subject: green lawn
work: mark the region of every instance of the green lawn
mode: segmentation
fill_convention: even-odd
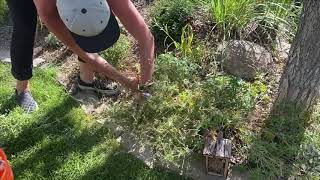
[[[14,80],[11,75],[9,66],[0,64],[0,144],[6,151],[11,164],[13,168],[16,179],[113,179],[184,179],[183,177],[157,168],[151,169],[146,166],[142,162],[131,155],[122,151],[120,146],[108,130],[103,125],[96,123],[93,118],[85,114],[76,102],[65,93],[64,89],[56,83],[55,76],[56,69],[50,68],[44,70],[36,69],[32,84],[32,88],[35,99],[39,102],[40,109],[31,115],[23,113],[21,109],[16,107],[13,96]]]

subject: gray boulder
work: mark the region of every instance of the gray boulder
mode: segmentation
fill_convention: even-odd
[[[233,75],[247,80],[252,80],[260,73],[268,73],[272,72],[273,66],[273,59],[271,54],[263,47],[257,44],[248,41],[238,40],[233,40],[235,41],[230,41],[226,43],[224,50],[223,57],[224,57],[223,64],[224,70]]]

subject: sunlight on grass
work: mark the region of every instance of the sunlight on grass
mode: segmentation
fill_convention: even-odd
[[[1,134],[0,139],[0,144],[5,150],[12,165],[16,179],[28,179],[32,180],[37,179],[183,179],[182,177],[159,169],[149,169],[140,161],[128,154],[121,152],[120,146],[107,129],[103,125],[95,123],[94,119],[86,114],[74,100],[67,95],[63,88],[59,86],[55,79],[55,68],[49,68],[44,70],[38,69],[35,71],[35,75],[32,81],[32,88],[35,99],[39,102],[40,109],[32,114],[24,114],[21,109],[16,106],[12,97],[14,85],[14,80],[10,74],[10,67],[7,65],[0,64],[0,81],[1,85],[0,90],[0,130]]]

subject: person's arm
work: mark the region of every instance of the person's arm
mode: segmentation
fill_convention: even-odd
[[[64,24],[59,15],[56,6],[56,0],[34,0],[34,3],[37,9],[39,17],[49,30],[51,32],[56,35],[59,40],[82,59],[94,67],[97,71],[102,73],[106,75],[107,77],[119,82],[134,91],[137,91],[138,84],[136,80],[131,80],[125,77],[100,56],[98,54],[88,53],[82,50],[76,43],[71,34],[67,28]]]
[[[150,30],[144,20],[144,19],[135,6],[131,0],[107,0],[112,10],[120,20],[121,22],[128,31],[135,39],[139,43],[140,55],[141,78],[140,84],[146,84],[151,83],[154,69],[154,58],[155,60],[154,53],[155,47],[154,38]]]

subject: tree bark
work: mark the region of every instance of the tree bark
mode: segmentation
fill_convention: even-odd
[[[320,96],[320,0],[304,0],[303,12],[301,16],[299,28],[291,48],[287,64],[281,79],[279,89],[279,93],[275,104],[284,103],[291,103],[296,106],[302,108],[302,110],[310,110],[317,102]]]

